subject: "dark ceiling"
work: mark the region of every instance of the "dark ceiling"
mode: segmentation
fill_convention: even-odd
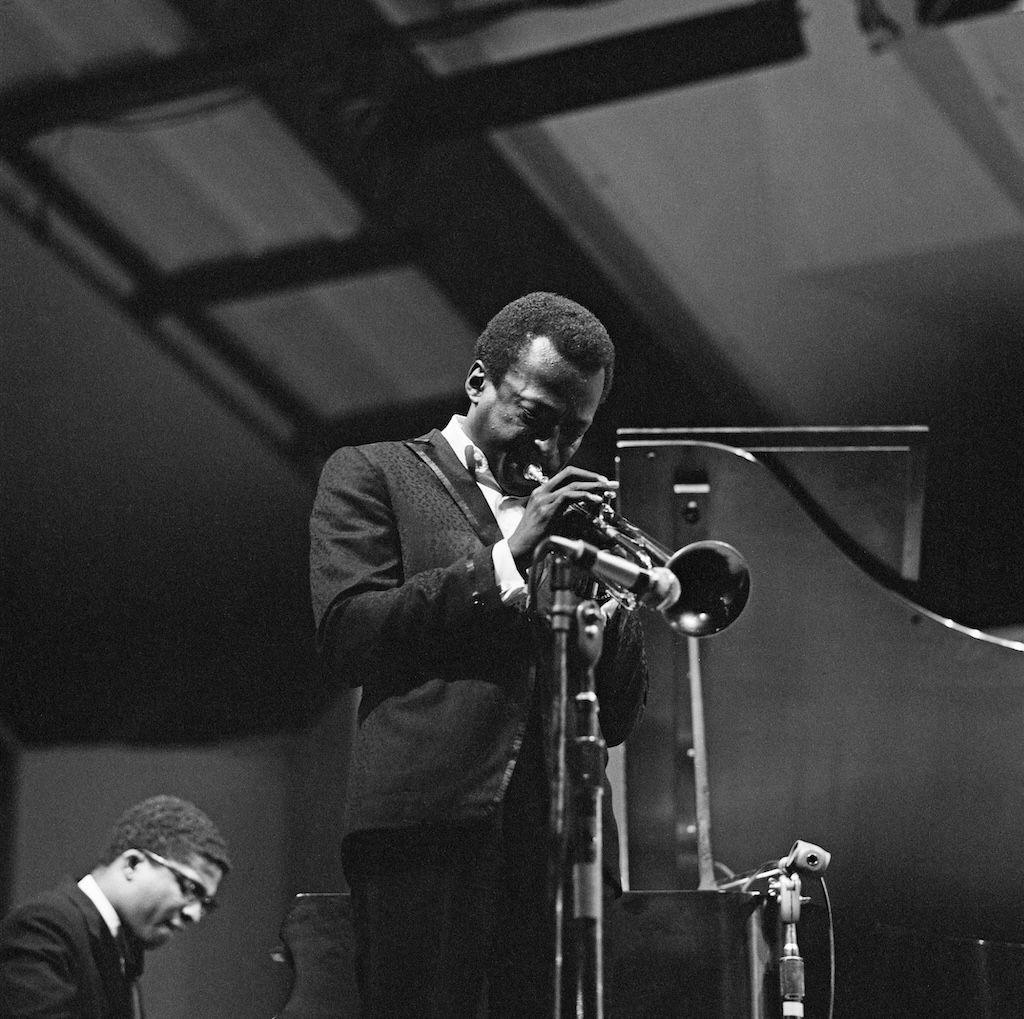
[[[509,298],[534,287],[570,291],[595,305],[627,343],[649,343],[651,329],[620,306],[613,289],[496,150],[485,131],[798,57],[803,47],[796,7],[776,0],[687,18],[453,76],[431,73],[413,47],[417,40],[449,37],[513,14],[522,7],[469,8],[405,30],[388,23],[372,3],[259,5],[177,3],[190,43],[174,55],[120,53],[74,75],[26,75],[1,97],[4,157],[52,216],[61,216],[128,279],[118,288],[94,274],[93,280],[159,342],[167,343],[161,321],[171,316],[291,424],[285,450],[300,466],[353,436],[351,415],[320,415],[252,349],[250,338],[219,321],[216,308],[408,267],[422,276],[473,329]],[[79,126],[130,130],[177,119],[185,123],[235,103],[259,104],[355,208],[355,228],[344,238],[313,236],[298,242],[266,235],[259,251],[210,257],[182,251],[172,267],[140,241],[38,142]],[[135,124],[132,116],[170,103],[186,105]],[[49,225],[37,208],[29,225],[45,234]],[[378,420],[355,420],[376,435]]]

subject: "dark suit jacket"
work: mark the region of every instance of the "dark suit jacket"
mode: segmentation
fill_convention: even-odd
[[[502,534],[476,482],[437,430],[419,439],[340,449],[325,464],[311,519],[311,588],[320,652],[333,677],[363,688],[349,780],[348,827],[350,831],[411,827],[423,823],[463,823],[490,816],[506,790],[523,740],[540,655],[546,645],[547,621],[502,604],[493,571],[492,548]],[[622,742],[638,725],[646,698],[647,676],[639,623],[632,615],[619,612],[608,628],[597,674],[602,734],[609,746]]]
[[[74,884],[69,884],[45,893],[10,912],[0,923],[0,1019],[130,1019],[133,1013],[131,981],[122,972],[119,948],[93,902]]]

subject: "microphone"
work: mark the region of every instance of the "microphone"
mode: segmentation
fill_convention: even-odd
[[[643,568],[623,558],[601,550],[580,540],[572,540],[558,536],[552,536],[546,539],[575,564],[581,567],[600,580],[625,589],[635,595],[641,604],[663,611],[675,604],[681,596],[681,587],[678,578],[666,567]]]
[[[823,873],[827,868],[831,858],[831,854],[819,846],[801,840],[797,840],[786,857],[779,860],[779,870],[787,874],[791,874],[795,872],[810,873]]]

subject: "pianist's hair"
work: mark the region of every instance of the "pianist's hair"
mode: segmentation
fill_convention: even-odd
[[[226,873],[231,865],[226,842],[207,815],[190,802],[170,795],[157,795],[128,808],[115,824],[109,838],[108,847],[99,862],[108,864],[129,849],[147,850],[186,864],[192,856],[201,856],[217,865]]]

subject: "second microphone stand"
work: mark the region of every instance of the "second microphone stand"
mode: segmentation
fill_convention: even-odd
[[[575,817],[574,833],[572,946],[577,961],[576,1014],[587,1019],[601,1019],[603,1012],[603,955],[602,822],[604,743],[599,731],[595,668],[602,649],[605,615],[594,600],[581,601],[574,592],[574,570],[563,557],[555,555],[551,569],[553,662],[549,735],[552,766],[550,805],[551,852],[549,858],[549,896],[552,906],[554,932],[553,1019],[560,1018],[564,975],[564,891],[568,857],[568,829],[566,811],[570,783]],[[576,710],[574,776],[569,776],[567,743],[570,635],[575,624],[584,677],[575,699]]]

